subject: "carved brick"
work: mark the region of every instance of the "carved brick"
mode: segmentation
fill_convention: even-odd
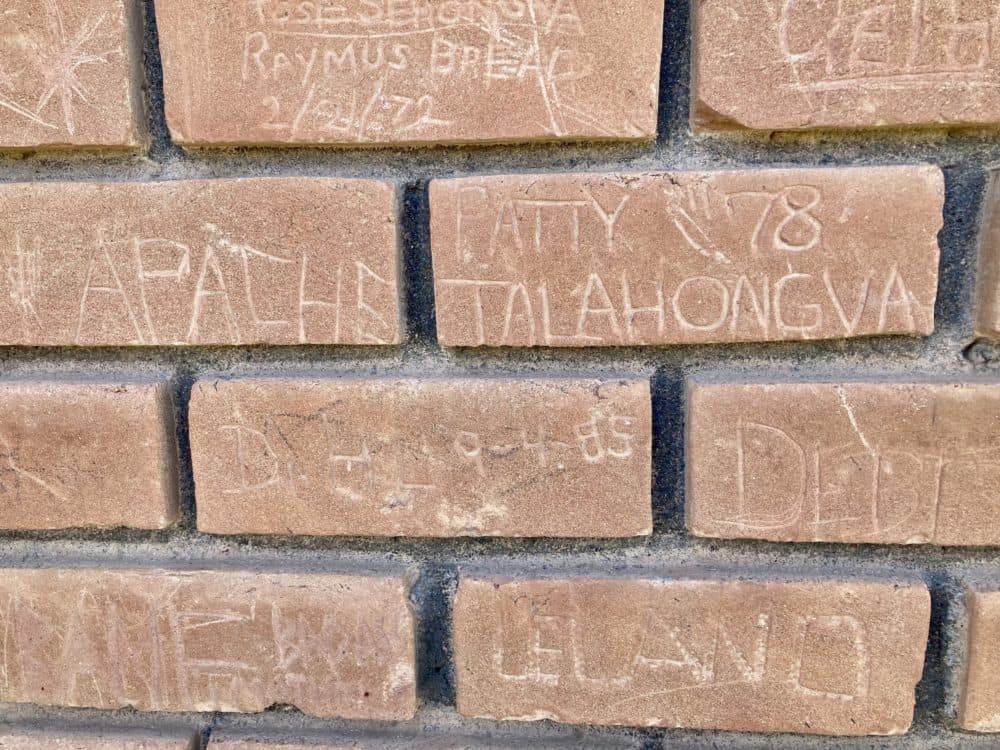
[[[930,614],[930,597],[924,585],[852,582],[763,582],[669,579],[533,579],[462,578],[453,610],[458,709],[464,716],[506,720],[551,720],[579,723],[845,735],[904,734],[912,721],[915,686],[921,675]]]
[[[166,112],[174,141],[190,147],[248,144],[335,144],[339,145],[486,142],[568,139],[649,139],[655,136],[664,0],[478,0],[474,2],[447,0],[347,0],[339,3],[268,0],[235,3],[230,0],[155,0],[163,63]]]
[[[160,383],[7,382],[0,384],[0,529],[57,529],[79,527],[129,527],[147,529],[166,528],[178,518],[173,411],[168,385]]]
[[[546,379],[276,380],[203,381],[195,385],[190,406],[191,447],[198,500],[198,528],[209,533],[407,536],[493,536],[614,537],[651,534],[651,407],[648,381]]]
[[[140,4],[130,0],[4,0],[0,15],[0,149],[30,149],[52,147],[97,147],[137,149],[146,140],[139,123],[142,110],[141,80]]]
[[[1000,386],[983,384],[819,383],[750,384],[692,383],[688,393],[688,470],[687,519],[690,532],[701,536],[799,541],[957,545],[1000,545],[1000,501],[994,489],[1000,481]]]
[[[290,704],[313,716],[402,721],[415,713],[414,623],[408,600],[409,582],[402,577],[192,571],[3,570],[0,576],[0,658],[4,679],[0,683],[0,701],[109,709],[130,707],[142,711],[259,712],[275,704]]]
[[[196,750],[194,734],[184,736],[178,735],[169,738],[151,739],[137,739],[106,735],[100,736],[76,736],[64,735],[60,736],[38,733],[40,734],[0,735],[0,747],[4,750]]]
[[[966,642],[958,708],[958,723],[963,729],[980,732],[1000,732],[1000,592],[971,587],[966,592],[965,599],[967,622]]]
[[[311,178],[260,179],[142,183],[33,183],[0,185],[0,295],[0,345],[72,345],[393,344],[400,340],[397,276],[398,254],[394,187],[376,181]]]
[[[1000,124],[1000,99],[995,81],[1000,73],[1000,10],[991,2],[939,2],[935,0],[909,0],[763,3],[756,0],[701,0],[694,4],[694,116],[696,125],[709,128],[795,129]]]
[[[844,338],[881,334],[927,335],[933,331],[944,186],[941,171],[933,167],[796,169],[705,173],[532,175],[435,180],[430,187],[432,238],[439,339],[444,346],[602,346]]]

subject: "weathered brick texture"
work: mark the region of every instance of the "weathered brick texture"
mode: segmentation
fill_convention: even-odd
[[[977,332],[987,336],[1000,336],[1000,171],[991,174],[987,196],[979,247],[979,255],[976,308],[975,312]]]
[[[71,346],[121,346],[239,344],[393,344],[400,340],[396,212],[393,186],[375,181],[316,178],[283,178],[145,183],[25,183],[0,186],[0,242],[4,242],[7,272],[0,282],[0,344]]]
[[[765,582],[637,578],[519,579],[463,577],[453,608],[458,710],[464,715],[502,720],[552,720],[576,723],[613,724],[844,735],[906,733],[913,715],[914,688],[921,675],[931,602],[925,586],[846,581]]]
[[[178,518],[177,466],[172,401],[167,384],[138,382],[9,382],[0,383],[0,529],[59,529],[81,527],[160,529],[172,525]]]
[[[183,735],[178,733],[169,738],[152,738],[148,739],[124,738],[113,736],[88,736],[52,735],[37,733],[36,734],[0,735],[0,748],[7,750],[197,750],[193,733]]]
[[[865,128],[890,126],[1000,124],[1000,94],[995,85],[1000,68],[995,52],[1000,45],[1000,12],[993,3],[962,3],[891,0],[887,2],[788,2],[772,4],[749,0],[694,0],[694,123],[709,128],[797,129],[820,128]]]
[[[964,659],[961,669],[963,677],[960,686],[958,721],[962,728],[979,732],[1000,732],[1000,592],[976,586],[969,588],[964,596],[967,620]]]
[[[145,143],[142,105],[140,61],[140,2],[128,0],[5,0],[0,15],[0,150],[68,147],[136,149]]]
[[[262,711],[275,704],[290,704],[314,716],[393,720],[409,718],[415,711],[414,622],[408,599],[409,582],[402,576],[143,571],[7,569],[0,576],[0,627],[4,678],[0,685],[0,701],[111,709],[129,707],[144,711]]]
[[[879,334],[927,335],[933,331],[938,262],[937,232],[941,229],[944,188],[941,172],[932,166],[873,169],[748,170],[739,172],[591,175],[526,175],[435,181],[431,184],[432,237],[439,341],[445,346],[557,346],[566,347],[826,339]]]
[[[196,384],[191,403],[191,442],[198,501],[198,528],[211,533],[407,536],[545,536],[618,537],[651,533],[651,408],[648,382],[556,379],[285,380],[280,380],[206,381]]]
[[[194,147],[240,144],[365,144],[426,142],[449,143],[569,139],[648,139],[655,135],[663,0],[576,0],[572,2],[496,1],[481,2],[373,0],[349,0],[343,3],[268,1],[235,4],[227,0],[155,0],[165,78],[166,113],[175,142]]]
[[[997,546],[1000,542],[1000,504],[995,491],[1000,471],[994,455],[1000,442],[1000,386],[994,384],[808,383],[742,384],[694,382],[688,386],[688,474],[687,519],[690,532],[701,536],[799,541]]]

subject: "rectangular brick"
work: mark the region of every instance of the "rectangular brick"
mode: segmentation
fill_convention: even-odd
[[[933,0],[843,0],[839,2],[786,2],[776,5],[755,0],[701,0],[694,4],[694,116],[696,125],[711,128],[789,129],[975,125],[1000,123],[1000,92],[995,85],[1000,72],[1000,11],[994,2],[937,2]]]
[[[444,346],[603,346],[823,339],[886,334],[924,335],[933,332],[944,189],[942,173],[935,167],[795,169],[691,173],[530,175],[436,180],[430,186],[432,238],[439,339]]]
[[[495,577],[462,578],[453,610],[458,709],[464,716],[506,720],[552,720],[580,724],[648,726],[840,735],[899,734],[906,732],[914,714],[914,688],[921,675],[930,614],[930,597],[924,585],[810,581],[791,582],[594,578],[524,580]]]
[[[178,518],[174,424],[172,401],[168,384],[135,382],[124,383],[20,382],[0,382],[0,529],[57,529],[81,527],[161,529],[172,525]]]
[[[90,736],[65,734],[61,735],[38,733],[11,735],[0,735],[0,747],[4,750],[196,750],[195,740],[193,732],[185,736],[175,735],[168,738],[163,737],[146,739],[128,738],[110,735]]]
[[[394,186],[374,181],[315,178],[267,178],[259,179],[141,183],[29,183],[0,185],[0,256],[5,272],[0,277],[0,345],[70,345],[391,344],[400,341],[397,230]]]
[[[201,381],[194,386],[190,407],[191,450],[197,492],[199,529],[208,533],[416,536],[618,537],[651,534],[651,406],[648,380],[534,379],[371,379]]]
[[[4,0],[0,21],[0,149],[30,149],[52,147],[101,147],[135,149],[146,142],[145,134],[139,123],[142,115],[141,69],[141,4],[130,0]]]
[[[994,171],[990,178],[979,248],[976,307],[976,330],[978,334],[986,336],[1000,336],[1000,172]]]
[[[827,383],[730,384],[693,383],[688,386],[687,517],[689,531],[700,536],[788,541],[960,545],[1000,545],[1000,499],[994,489],[1000,480],[1000,386],[987,384]]]
[[[967,623],[967,640],[961,669],[963,674],[958,707],[958,722],[962,729],[980,732],[1000,732],[1000,592],[971,587],[966,591],[965,600]]]
[[[155,0],[163,66],[166,113],[174,141],[188,147],[282,144],[335,144],[340,145],[483,142],[571,139],[650,139],[655,136],[664,0],[368,0],[308,2],[269,0],[235,3],[228,0]]]
[[[275,704],[290,704],[313,716],[401,721],[415,713],[414,622],[408,599],[409,582],[406,577],[327,574],[267,574],[259,572],[205,571],[188,572],[12,569],[0,572],[0,655],[3,679],[0,683],[0,701],[103,709],[134,708],[141,711],[260,712]]]

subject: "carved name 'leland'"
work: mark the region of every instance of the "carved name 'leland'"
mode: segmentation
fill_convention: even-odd
[[[156,0],[157,22],[163,59],[166,114],[175,142],[192,147],[240,144],[348,144],[548,140],[574,138],[603,139],[651,139],[655,133],[664,0],[418,0],[339,0],[335,2],[304,2],[284,0]]]
[[[27,183],[0,185],[0,344],[72,346],[232,345],[245,344],[391,344],[400,341],[394,188],[375,181],[310,178],[259,179],[144,183]]]
[[[687,520],[692,532],[702,536],[798,541],[959,545],[1000,545],[1000,500],[995,489],[1000,481],[1000,386],[983,384],[802,383],[744,385],[696,383],[689,386]]]
[[[0,700],[62,706],[185,712],[259,712],[275,704],[290,704],[313,716],[379,720],[409,719],[415,711],[414,622],[408,599],[409,584],[403,576],[305,575],[199,571],[195,572],[20,569],[0,571]]]
[[[695,3],[694,115],[696,124],[710,128],[794,129],[923,125],[979,125],[1000,123],[1000,9],[995,2],[957,2],[953,0],[775,0],[701,0]]]
[[[568,347],[823,339],[885,334],[924,335],[933,331],[944,189],[941,171],[933,167],[798,169],[706,173],[533,175],[435,180],[431,185],[432,239],[439,341],[446,346],[531,346]]]
[[[842,735],[901,734],[910,727],[914,706],[914,688],[921,675],[931,602],[924,585],[830,581],[768,582],[656,579],[601,579],[507,580],[499,578],[462,578],[453,608],[458,710],[465,716],[505,720],[553,720],[585,724],[613,724]]]
[[[651,533],[651,407],[648,381],[559,379],[269,380],[202,381],[193,388],[190,415],[191,450],[198,497],[198,528],[211,533],[412,536],[624,537]]]

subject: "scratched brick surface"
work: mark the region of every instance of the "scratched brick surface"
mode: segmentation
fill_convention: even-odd
[[[0,383],[0,529],[55,529],[79,527],[126,527],[154,529],[171,526],[178,518],[174,428],[170,393],[166,384],[134,382],[123,383],[11,382]]]
[[[229,0],[155,0],[164,75],[166,113],[174,141],[190,147],[237,144],[373,144],[489,142],[564,139],[651,139],[655,133],[664,0],[346,0],[342,2],[290,2],[279,0],[234,3]]]
[[[313,178],[266,178],[260,179],[142,183],[20,183],[0,186],[0,338],[0,344],[57,346],[243,344],[388,344],[400,341],[394,187],[374,181]]]
[[[688,388],[687,521],[690,532],[703,536],[798,541],[959,545],[1000,545],[1000,501],[994,489],[1000,479],[1000,386],[993,384],[794,383],[753,385],[693,383]]]
[[[141,74],[138,69],[139,41],[133,39],[133,28],[138,25],[138,4],[130,0],[5,0],[0,11],[0,149],[30,149],[42,147],[100,147],[136,149],[145,139],[139,122],[142,113]]]
[[[980,236],[975,317],[977,333],[990,336],[1000,335],[1000,172],[994,171],[990,178]]]
[[[552,719],[563,722],[845,735],[900,734],[908,730],[914,710],[914,687],[921,675],[930,611],[929,591],[922,585],[852,582],[747,582],[703,580],[587,578],[543,580],[464,577],[453,606],[458,709],[464,716],[524,720]]]
[[[312,716],[401,721],[415,712],[414,623],[408,600],[409,581],[400,576],[95,570],[9,569],[0,574],[1,701],[61,706],[150,711],[260,712],[275,704],[289,704]]]
[[[571,347],[845,338],[878,334],[926,335],[933,331],[944,186],[941,171],[934,167],[755,170],[706,173],[533,175],[434,180],[430,187],[432,240],[438,336],[443,346],[532,346]]]
[[[278,380],[201,381],[194,386],[190,409],[190,431],[200,530],[212,533],[425,536],[619,537],[651,534],[651,407],[648,381],[542,379]]]
[[[168,739],[128,739],[111,736],[59,736],[37,733],[39,734],[0,735],[0,747],[4,750],[195,750],[193,733],[185,736],[177,735]]]
[[[1000,732],[1000,592],[974,586],[967,589],[965,596],[967,623],[966,639],[959,690],[958,713],[958,723],[963,729],[979,732]]]
[[[939,125],[1000,124],[1000,90],[995,86],[1000,72],[1000,8],[993,2],[944,2],[937,0],[842,0],[838,2],[760,2],[756,0],[694,0],[694,118],[697,125],[713,128],[791,129]]]

